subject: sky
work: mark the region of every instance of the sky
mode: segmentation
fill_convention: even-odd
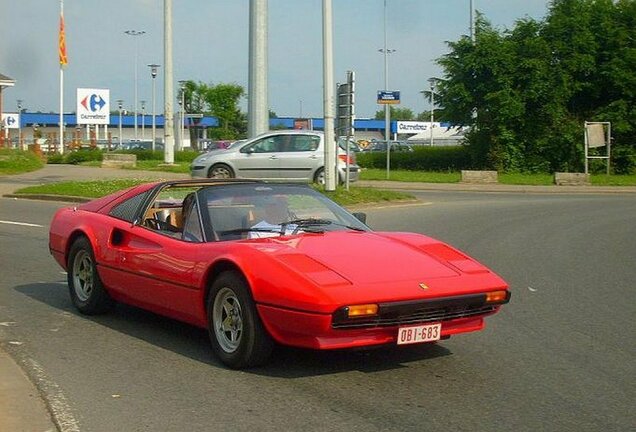
[[[376,104],[377,90],[384,90],[384,56],[378,50],[384,48],[384,12],[387,20],[387,49],[396,51],[389,55],[389,90],[401,92],[401,106],[418,113],[429,109],[429,105],[420,92],[428,87],[427,79],[443,75],[435,60],[448,52],[447,41],[454,41],[469,33],[469,0],[386,0],[386,11],[383,0],[333,0],[334,82],[344,82],[348,69],[356,72],[356,117],[370,118],[382,107]],[[69,112],[76,110],[76,88],[110,88],[111,110],[116,99],[123,99],[125,108],[132,111],[134,106],[135,58],[137,52],[138,100],[145,100],[149,113],[153,86],[148,63],[163,64],[163,0],[64,0],[68,62],[64,74],[64,111]],[[282,117],[319,117],[323,116],[322,35],[322,0],[268,0],[268,97],[270,109]],[[173,0],[173,59],[174,81],[191,80],[212,84],[233,83],[248,87],[249,0]],[[59,71],[58,50],[59,0],[0,0],[0,73],[16,79],[16,86],[3,90],[4,112],[15,112],[17,98],[28,111],[59,112]],[[548,0],[474,0],[475,7],[498,29],[512,28],[516,20],[526,18],[542,19],[547,12]],[[163,109],[163,74],[162,69],[156,80],[158,114]],[[124,34],[126,30],[146,31],[144,35],[135,37]],[[240,105],[246,111],[247,103],[244,97]]]

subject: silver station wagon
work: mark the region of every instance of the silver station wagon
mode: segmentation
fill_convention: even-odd
[[[324,184],[325,179],[324,168],[324,136],[322,132],[310,131],[289,130],[268,132],[251,139],[235,143],[226,149],[214,150],[201,155],[194,159],[191,166],[191,176],[199,178],[241,178],[313,182]],[[341,145],[338,149],[338,173],[340,182],[344,182],[347,158],[346,152]],[[355,154],[350,151],[349,160],[349,181],[358,181],[359,168],[355,163]]]

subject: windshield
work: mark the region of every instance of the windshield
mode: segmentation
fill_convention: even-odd
[[[368,231],[367,227],[352,215],[324,196],[307,186],[300,185],[248,184],[229,185],[205,187],[198,191],[201,216],[208,241],[220,241],[312,233],[323,233],[328,231],[347,230]]]

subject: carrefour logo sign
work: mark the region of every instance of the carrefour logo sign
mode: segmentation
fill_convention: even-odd
[[[109,89],[97,89],[77,88],[77,124],[110,124],[110,118]]]
[[[402,134],[416,134],[421,133],[426,131],[430,131],[431,124],[433,128],[440,128],[440,123],[436,122],[432,123],[428,122],[406,121],[397,121],[397,133]]]

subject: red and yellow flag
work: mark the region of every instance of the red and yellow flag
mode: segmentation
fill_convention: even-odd
[[[66,49],[65,38],[65,31],[64,18],[63,14],[60,14],[59,37],[59,61],[61,66],[65,66],[68,62]]]

